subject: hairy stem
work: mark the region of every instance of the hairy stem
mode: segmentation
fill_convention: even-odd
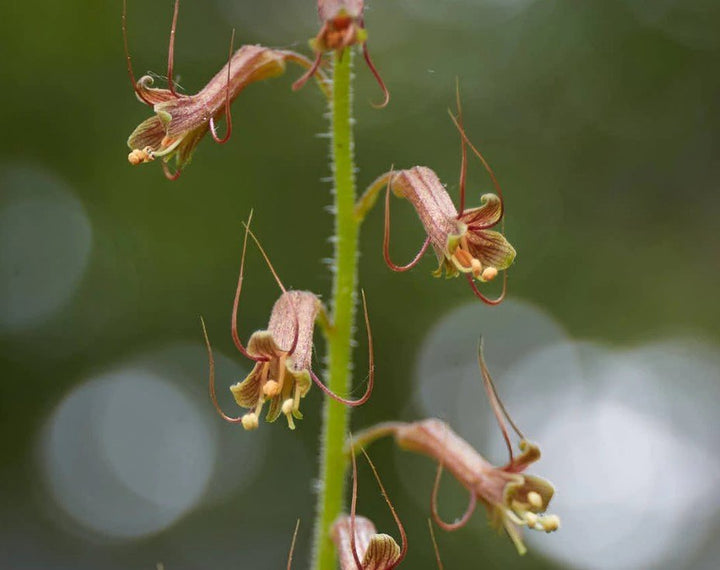
[[[340,53],[336,52],[334,58],[332,99],[331,104],[332,160],[335,200],[335,248],[333,264],[334,276],[332,298],[333,328],[328,336],[328,357],[326,377],[330,390],[338,394],[348,394],[351,383],[351,351],[357,293],[357,268],[359,225],[354,212],[356,195],[353,153],[353,137],[351,121],[352,96],[351,89],[352,51],[347,49]],[[316,513],[313,569],[318,570],[336,570],[336,557],[329,533],[330,526],[343,509],[345,476],[347,457],[342,451],[349,425],[350,409],[330,398],[325,398],[321,439],[320,474],[320,488]]]

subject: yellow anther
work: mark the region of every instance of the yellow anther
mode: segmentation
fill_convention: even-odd
[[[552,532],[557,530],[560,526],[560,518],[556,515],[547,515],[549,516],[542,517],[539,521],[542,527],[545,532]]]
[[[487,267],[483,270],[482,275],[482,279],[485,281],[489,281],[493,279],[497,276],[498,272],[498,270],[494,267]]]
[[[527,499],[530,506],[536,509],[541,509],[543,506],[543,501],[541,495],[534,491],[532,491],[527,494]]]
[[[290,415],[292,413],[293,409],[294,403],[293,399],[290,398],[283,401],[282,408],[282,413],[286,415]]]
[[[482,266],[481,262],[477,259],[476,258],[472,258],[471,260],[471,264],[472,272],[475,277],[479,277],[482,271]]]
[[[273,380],[269,380],[264,384],[263,388],[263,392],[266,397],[270,398],[274,397],[279,393],[280,387],[278,382]]]
[[[530,512],[526,513],[525,513],[524,517],[527,522],[528,526],[534,528],[538,522],[539,518],[537,514]]]
[[[252,430],[257,429],[259,425],[258,417],[253,411],[242,416],[241,421],[242,425],[245,430]]]
[[[128,156],[128,160],[132,165],[136,165],[154,160],[153,152],[151,147],[148,146],[143,149],[135,149],[130,152]]]

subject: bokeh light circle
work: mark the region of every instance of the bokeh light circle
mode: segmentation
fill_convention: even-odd
[[[43,468],[52,494],[64,511],[84,527],[113,538],[133,538],[156,532],[170,525],[196,504],[204,492],[213,470],[216,448],[213,431],[194,401],[166,379],[142,368],[127,367],[100,376],[77,387],[58,405],[47,424],[42,443]]]
[[[42,324],[71,298],[86,268],[92,244],[92,228],[84,208],[68,187],[54,175],[37,168],[18,166],[0,167],[0,287],[0,331],[17,332],[34,328]]]

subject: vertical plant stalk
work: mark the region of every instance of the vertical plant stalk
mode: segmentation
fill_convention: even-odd
[[[335,222],[332,306],[333,327],[328,334],[327,382],[330,389],[338,394],[348,394],[351,385],[352,343],[357,295],[357,271],[359,224],[354,213],[356,194],[354,170],[352,120],[352,49],[346,49],[334,54],[333,83],[331,110],[331,144],[335,207]],[[314,570],[336,570],[336,557],[329,533],[330,526],[343,509],[347,460],[342,450],[349,426],[350,408],[325,397],[321,440],[320,471],[320,485],[316,512],[313,565]]]

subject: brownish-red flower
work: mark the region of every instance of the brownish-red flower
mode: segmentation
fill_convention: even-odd
[[[239,417],[232,417],[225,414],[218,404],[215,391],[214,362],[207,334],[203,325],[210,363],[210,375],[209,388],[212,402],[223,419],[232,423],[241,423],[246,430],[256,429],[265,403],[269,404],[266,420],[273,423],[282,413],[286,418],[290,430],[295,428],[295,419],[301,419],[300,401],[308,392],[313,381],[330,397],[346,405],[358,406],[369,400],[374,384],[374,363],[371,334],[364,295],[363,300],[369,347],[369,367],[367,388],[363,396],[356,400],[350,400],[333,393],[316,375],[312,369],[313,336],[316,322],[329,323],[324,306],[315,294],[307,291],[287,291],[277,276],[266,254],[250,229],[247,223],[240,272],[233,305],[231,330],[234,343],[240,352],[256,364],[246,378],[230,387],[236,403],[241,407],[252,410]],[[244,265],[248,234],[254,240],[282,291],[272,310],[267,329],[254,332],[245,347],[240,339],[237,328],[237,314],[244,275]]]
[[[486,506],[493,525],[505,529],[520,553],[524,554],[526,550],[520,532],[521,527],[548,532],[559,529],[559,517],[544,514],[554,493],[554,487],[544,479],[524,473],[528,466],[540,458],[540,451],[537,445],[527,441],[509,417],[498,397],[480,352],[479,363],[487,391],[510,453],[510,461],[502,467],[495,467],[459,436],[444,422],[438,419],[429,419],[412,423],[392,422],[377,425],[357,434],[355,440],[357,446],[363,445],[385,435],[392,435],[401,448],[427,455],[438,461],[438,469],[431,500],[431,512],[436,523],[445,530],[455,530],[465,525],[470,518],[479,502]],[[459,483],[469,491],[470,498],[467,510],[459,520],[453,523],[444,522],[437,512],[437,490],[443,469],[448,469]],[[505,424],[506,417],[521,438],[519,445],[521,455],[514,456]]]
[[[280,75],[285,71],[286,62],[291,61],[307,68],[311,67],[311,62],[304,57],[291,51],[274,50],[257,45],[246,45],[233,53],[232,40],[227,64],[195,95],[178,94],[173,77],[174,55],[174,41],[178,15],[179,0],[176,0],[172,22],[168,60],[168,89],[153,88],[154,78],[146,74],[136,82],[127,46],[127,38],[125,30],[125,10],[123,14],[123,29],[129,76],[137,97],[142,102],[153,108],[154,115],[140,124],[129,137],[128,145],[131,150],[127,158],[131,164],[136,165],[160,159],[166,176],[171,179],[176,179],[184,167],[191,161],[193,151],[209,130],[215,141],[222,144],[228,141],[232,132],[230,105],[245,87],[251,83]],[[226,121],[226,133],[222,138],[217,134],[216,123],[224,114]],[[171,172],[167,164],[175,157],[175,171]],[[320,77],[319,83],[327,95],[324,78]]]
[[[426,252],[428,246],[432,246],[438,260],[438,267],[433,274],[439,276],[454,277],[463,273],[475,295],[488,304],[498,304],[504,299],[506,283],[506,273],[503,282],[503,290],[500,296],[494,299],[489,298],[478,289],[476,281],[483,283],[493,280],[499,271],[506,270],[514,261],[516,254],[515,250],[502,233],[493,229],[502,221],[504,206],[501,189],[492,170],[478,150],[468,140],[462,128],[460,114],[454,119],[461,135],[462,158],[460,180],[460,206],[458,211],[452,201],[445,186],[434,171],[424,166],[417,166],[404,170],[387,172],[374,181],[359,201],[355,211],[360,218],[372,207],[381,189],[385,189],[385,229],[383,245],[383,254],[387,265],[394,271],[406,271],[414,267]],[[390,258],[390,190],[398,197],[407,199],[414,207],[426,233],[426,238],[421,248],[411,262],[405,265],[397,265]],[[497,193],[486,193],[481,196],[481,207],[465,209],[465,185],[467,164],[466,144],[468,144],[488,171]]]

